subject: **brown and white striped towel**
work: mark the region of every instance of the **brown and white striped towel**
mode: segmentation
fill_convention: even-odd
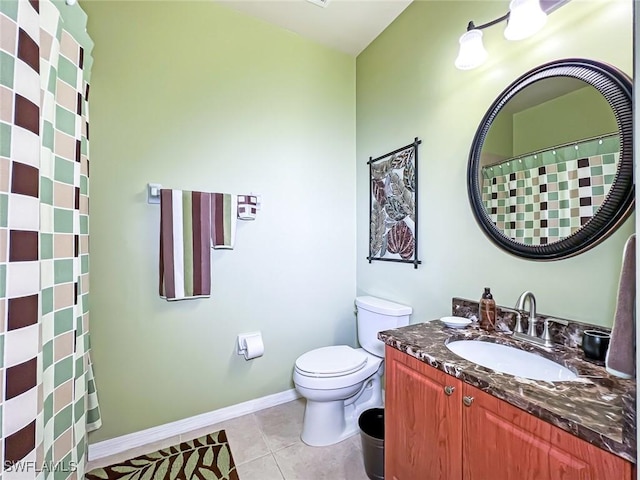
[[[211,194],[202,192],[162,189],[160,195],[161,216],[160,229],[160,275],[159,290],[160,296],[170,300],[177,300],[209,296],[211,288],[211,261],[210,257],[211,239]]]
[[[212,244],[214,249],[233,249],[235,240],[235,236],[238,213],[237,195],[218,193],[211,193],[211,226],[212,230],[211,234]]]

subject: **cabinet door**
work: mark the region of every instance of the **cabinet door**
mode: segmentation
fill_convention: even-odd
[[[461,480],[462,450],[461,422],[462,398],[462,383],[457,379],[390,347],[386,347],[385,440],[385,479],[393,480]]]
[[[463,384],[463,396],[473,399],[470,405],[463,408],[463,435],[465,440],[463,448],[464,468],[464,480],[485,480],[489,479],[512,480],[618,480],[631,479],[631,464],[622,459],[531,415],[472,386]]]

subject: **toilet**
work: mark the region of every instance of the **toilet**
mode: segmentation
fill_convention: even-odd
[[[293,377],[294,384],[298,393],[306,399],[306,403],[301,438],[303,442],[311,446],[325,446],[337,443],[356,433],[358,416],[366,409],[383,406],[381,379],[384,369],[384,343],[377,339],[377,332],[408,325],[412,307],[370,296],[360,296],[356,298],[358,340],[362,348],[355,348],[345,345],[332,346],[315,349],[303,354],[296,360]]]

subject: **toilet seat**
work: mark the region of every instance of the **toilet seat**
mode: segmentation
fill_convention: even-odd
[[[367,364],[368,356],[360,349],[356,350],[346,345],[333,346],[318,348],[301,355],[295,362],[295,368],[301,375],[318,378],[337,377],[351,374],[360,370]]]

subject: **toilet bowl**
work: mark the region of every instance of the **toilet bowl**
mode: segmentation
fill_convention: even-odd
[[[381,378],[383,371],[383,359],[370,354],[361,348],[357,349],[344,345],[316,349],[301,356],[296,362],[293,379],[297,391],[307,400],[301,437],[304,443],[313,446],[324,446],[333,444],[349,437],[357,432],[357,420],[361,412],[369,408],[382,406],[383,402],[381,392]],[[340,360],[346,362],[340,366]]]
[[[412,311],[410,307],[374,297],[365,296],[356,298],[358,333],[358,339],[363,348],[354,348],[344,345],[317,348],[302,355],[296,360],[293,375],[293,382],[298,393],[306,399],[306,403],[301,440],[311,446],[325,446],[337,443],[356,433],[358,429],[357,422],[360,415],[366,409],[383,406],[381,379],[384,369],[384,345],[377,337],[377,332],[396,327],[407,325]]]

